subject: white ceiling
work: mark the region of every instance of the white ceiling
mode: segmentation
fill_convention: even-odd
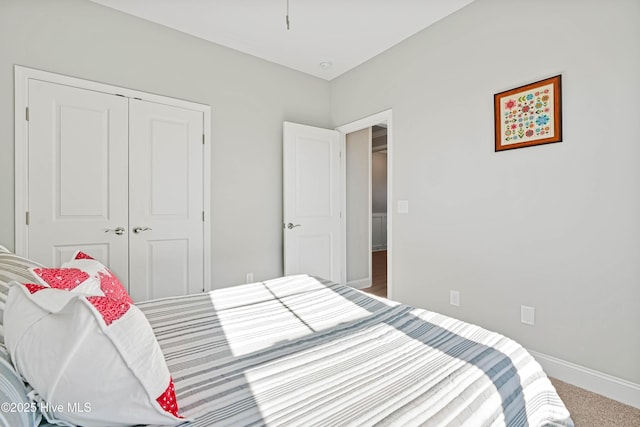
[[[287,0],[91,0],[98,3],[233,49],[325,79],[330,80],[366,61],[473,1],[469,0],[289,0],[290,31],[286,27]],[[333,66],[324,69],[319,65],[323,62],[329,62]]]

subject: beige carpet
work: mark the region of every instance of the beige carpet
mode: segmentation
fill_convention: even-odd
[[[635,408],[575,386],[565,383],[554,378],[549,378],[571,414],[576,427],[640,427],[640,409]]]

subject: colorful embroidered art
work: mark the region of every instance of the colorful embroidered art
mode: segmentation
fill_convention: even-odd
[[[509,98],[504,102],[502,128],[504,145],[535,140],[552,136],[553,128],[553,118],[552,114],[553,102],[553,85],[548,85],[537,90],[522,94],[517,97]]]
[[[559,105],[560,99],[560,75],[556,77],[501,93],[494,96],[496,129],[496,151],[551,142],[557,142],[561,140]]]

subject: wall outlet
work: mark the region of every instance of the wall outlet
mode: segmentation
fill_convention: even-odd
[[[254,277],[253,273],[247,273],[246,276],[246,283],[253,283],[254,281]]]
[[[454,306],[459,306],[460,304],[460,295],[459,291],[451,290],[450,293],[450,304]]]
[[[535,308],[533,307],[526,306],[522,305],[521,308],[521,322],[525,324],[531,325],[535,325]]]

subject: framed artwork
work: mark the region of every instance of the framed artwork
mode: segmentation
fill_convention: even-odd
[[[494,99],[495,143],[495,152],[500,151],[562,141],[561,92],[561,75],[553,77],[495,94]]]

